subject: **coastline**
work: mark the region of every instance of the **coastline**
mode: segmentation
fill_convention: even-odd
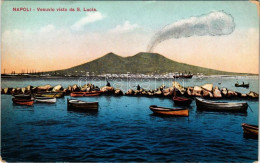
[[[140,75],[122,76],[117,75],[113,76],[114,75],[108,76],[71,76],[51,76],[33,75],[3,75],[2,73],[1,78],[15,78],[13,79],[22,78],[32,78],[49,79],[54,79],[59,78],[57,79],[74,78],[86,77],[91,78],[143,78],[150,79],[154,78],[169,79],[176,79],[172,76],[173,77],[167,77],[163,75],[158,75],[148,76]],[[259,78],[259,74],[254,74],[256,75],[208,75],[198,76],[194,75],[192,78],[229,78],[252,78],[257,79]],[[179,78],[182,79],[186,79],[184,78]]]

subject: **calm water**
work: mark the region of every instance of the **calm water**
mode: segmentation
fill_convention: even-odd
[[[247,101],[253,111],[248,110],[248,114],[238,113],[201,112],[197,110],[194,100],[189,108],[190,112],[190,117],[162,117],[153,115],[149,108],[149,106],[154,104],[167,107],[172,107],[173,103],[170,99],[164,98],[130,97],[123,96],[121,97],[107,96],[93,97],[84,97],[79,99],[90,101],[99,101],[99,112],[95,114],[75,112],[67,110],[66,102],[67,96],[57,100],[57,104],[35,104],[33,107],[12,105],[12,96],[8,95],[1,95],[1,148],[2,146],[1,155],[4,160],[11,161],[238,161],[251,162],[258,159],[258,140],[252,139],[244,138],[241,123],[245,122],[253,124],[258,124],[258,101],[254,100]],[[23,81],[17,81],[12,83],[2,80],[2,86],[5,84],[21,84],[22,86]],[[47,84],[46,81],[40,81],[41,84]],[[28,82],[23,84],[28,86]]]

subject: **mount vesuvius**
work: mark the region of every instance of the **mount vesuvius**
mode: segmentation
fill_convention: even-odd
[[[85,75],[87,71],[90,73],[94,72],[95,75],[111,73],[109,74],[125,74],[129,72],[133,74],[162,74],[172,72],[190,72],[194,74],[201,73],[205,75],[247,75],[249,74],[241,73],[227,72],[195,66],[187,64],[174,61],[163,56],[157,53],[141,52],[133,56],[126,57],[122,57],[113,53],[109,53],[99,58],[89,62],[76,66],[67,69],[54,71],[47,73],[53,74],[54,72],[60,75]]]

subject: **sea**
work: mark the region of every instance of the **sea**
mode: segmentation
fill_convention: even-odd
[[[190,113],[189,117],[167,117],[154,115],[149,108],[150,105],[156,105],[165,107],[178,108],[174,104],[171,98],[150,97],[109,96],[81,97],[77,99],[88,101],[99,101],[99,111],[95,113],[79,112],[68,110],[66,101],[70,96],[59,98],[55,104],[50,104],[36,103],[32,106],[20,106],[12,104],[12,96],[1,94],[1,155],[2,159],[10,162],[41,162],[46,161],[71,162],[75,161],[94,162],[144,161],[149,162],[169,161],[174,162],[229,162],[233,161],[240,162],[252,162],[258,160],[258,139],[243,135],[242,123],[258,124],[259,106],[259,101],[251,99],[224,99],[220,101],[244,101],[248,103],[249,107],[247,113],[236,113],[220,112],[198,111],[194,99],[191,105],[187,107]],[[72,84],[83,85],[87,83],[91,83],[100,87],[104,86],[107,79],[113,87],[121,89],[125,92],[129,89],[135,89],[138,84],[143,88],[148,89],[154,89],[164,85],[169,88],[175,79],[161,79],[157,78],[149,79],[131,78],[123,79],[88,78],[79,78],[2,78],[1,85],[2,88],[9,87],[15,88],[29,85],[36,86],[49,84],[53,86],[60,84],[65,88]],[[214,76],[209,77],[175,80],[185,87],[211,83],[220,88],[226,88],[243,93],[247,93],[250,91],[259,92],[259,82],[258,77],[253,77]],[[235,82],[251,84],[249,88],[238,88],[234,86]]]

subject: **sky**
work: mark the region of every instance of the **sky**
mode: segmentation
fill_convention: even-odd
[[[176,61],[203,67],[226,71],[249,73],[258,73],[259,57],[259,15],[256,5],[250,2],[244,1],[205,1],[201,2],[189,1],[126,1],[122,2],[114,1],[107,2],[103,1],[42,1],[38,2],[30,1],[4,1],[2,4],[2,26],[1,71],[8,73],[12,71],[20,72],[29,70],[44,71],[63,69],[69,68],[95,59],[101,57],[110,52],[114,53],[121,56],[132,56],[140,52],[145,52],[150,41],[154,34],[166,26],[189,18],[199,16],[213,12],[222,11],[233,16],[235,27],[233,32],[226,35],[214,36],[208,35],[177,38],[168,39],[159,43],[152,51]],[[37,8],[54,9],[60,8],[75,9],[80,8],[82,11],[55,11],[51,12],[45,11],[37,11]],[[16,11],[12,10],[19,7],[31,8],[31,12]],[[97,11],[83,11],[83,8],[95,8]]]

